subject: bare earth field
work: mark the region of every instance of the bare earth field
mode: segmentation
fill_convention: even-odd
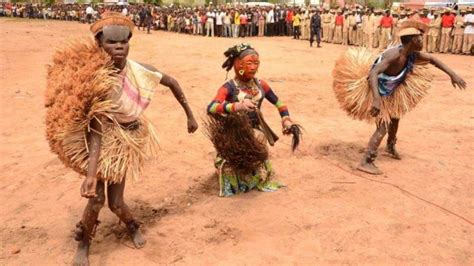
[[[160,32],[136,32],[131,42],[131,59],[151,64],[178,79],[198,119],[205,117],[205,108],[225,79],[225,71],[220,68],[225,49],[238,42],[250,42],[260,51],[262,64],[258,76],[268,82],[289,107],[293,118],[305,127],[303,145],[295,154],[290,154],[290,139],[284,136],[271,151],[271,158],[279,180],[288,186],[274,193],[251,192],[230,198],[219,198],[217,180],[213,166],[214,149],[201,130],[192,135],[187,135],[185,115],[166,87],[160,88],[147,113],[156,126],[161,142],[160,158],[147,164],[145,174],[139,182],[128,182],[125,198],[140,221],[148,243],[144,249],[134,250],[124,228],[107,208],[103,209],[96,237],[91,250],[90,260],[93,265],[141,265],[164,264],[229,265],[381,264],[474,265],[474,173],[473,169],[474,129],[474,57],[438,55],[469,83],[466,92],[453,89],[448,77],[438,70],[430,93],[415,110],[402,119],[398,138],[403,160],[399,162],[381,154],[377,162],[385,174],[375,177],[353,171],[375,126],[349,119],[339,108],[332,91],[332,70],[336,59],[346,47],[326,44],[322,49],[310,48],[309,43],[288,38],[213,39]],[[87,202],[79,194],[81,178],[62,164],[50,151],[45,138],[43,96],[46,83],[46,64],[51,63],[53,51],[69,38],[89,36],[88,27],[77,23],[0,19],[0,72],[2,76],[0,95],[0,265],[45,265],[70,264],[76,245],[71,233]],[[266,102],[262,108],[269,123],[277,132],[280,128],[278,112]]]

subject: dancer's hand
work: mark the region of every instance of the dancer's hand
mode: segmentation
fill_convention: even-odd
[[[86,177],[86,178],[83,182],[81,188],[81,196],[87,198],[93,198],[97,196],[96,194],[96,190],[97,180],[95,177]]]
[[[198,124],[194,118],[195,117],[188,117],[187,122],[188,133],[194,133],[198,128]]]
[[[256,107],[256,105],[249,99],[245,99],[241,102],[238,102],[234,103],[236,112],[241,111],[251,111],[255,109]]]
[[[457,75],[453,73],[453,75],[451,75],[451,81],[454,88],[456,88],[456,85],[459,89],[463,90],[466,89],[466,83],[462,78]]]
[[[282,131],[284,135],[289,135],[291,132],[291,127],[293,124],[293,122],[289,119],[285,119],[282,124],[283,128],[283,130]]]
[[[374,101],[372,105],[372,107],[370,111],[370,114],[374,117],[378,116],[380,112],[381,106],[381,100],[379,99],[374,99]]]

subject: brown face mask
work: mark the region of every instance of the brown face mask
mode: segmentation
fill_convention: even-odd
[[[253,79],[258,71],[259,66],[260,62],[259,59],[259,55],[255,53],[251,53],[251,54],[246,55],[242,58],[239,58],[234,61],[234,68],[236,75],[239,79],[245,80],[249,80]]]

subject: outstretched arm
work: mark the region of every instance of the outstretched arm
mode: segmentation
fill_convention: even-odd
[[[466,87],[466,82],[460,77],[451,69],[445,64],[438,59],[430,55],[425,53],[419,52],[417,56],[419,60],[426,61],[433,65],[447,74],[451,79],[452,84],[456,89],[456,85],[459,89],[465,89]]]
[[[178,82],[172,77],[163,73],[162,74],[163,76],[160,82],[160,84],[165,85],[163,86],[169,87],[175,97],[183,108],[186,114],[187,118],[187,122],[188,132],[192,133],[196,131],[198,127],[198,125],[189,106],[184,94]]]
[[[187,122],[188,132],[191,133],[195,132],[198,128],[198,125],[188,104],[184,94],[178,82],[172,77],[168,75],[161,72],[162,76],[160,84],[170,88],[174,96],[178,101],[183,108],[186,114],[187,118]],[[153,66],[148,64],[140,63],[144,67],[151,71],[160,72]]]
[[[289,130],[293,123],[290,117],[289,111],[287,107],[278,97],[271,88],[265,81],[261,80],[260,79],[260,84],[265,93],[265,98],[276,107],[281,117],[282,121],[283,132],[286,133],[284,134],[289,133]]]

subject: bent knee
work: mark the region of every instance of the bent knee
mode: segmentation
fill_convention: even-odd
[[[97,197],[90,199],[89,203],[92,207],[93,210],[97,212],[104,206],[105,202],[105,197],[103,196],[97,196]]]
[[[123,204],[124,206],[123,202],[109,202],[109,209],[114,213],[118,215],[120,215],[122,212]]]

